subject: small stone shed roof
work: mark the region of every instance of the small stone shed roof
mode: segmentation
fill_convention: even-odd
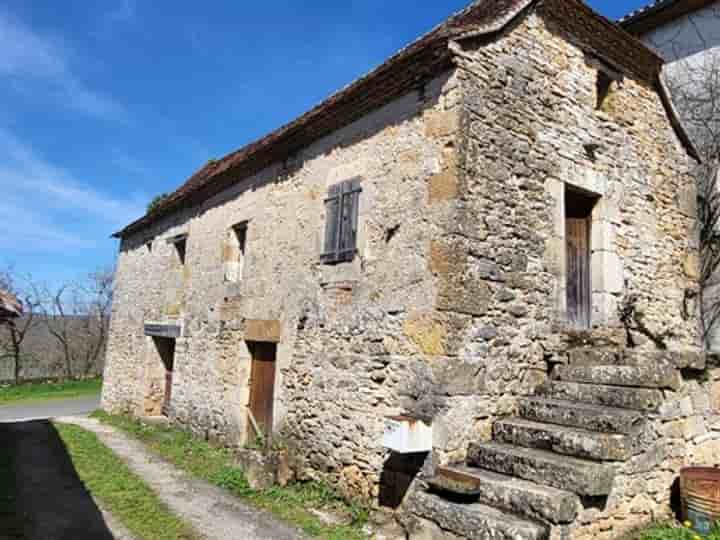
[[[217,161],[211,161],[193,175],[178,189],[145,215],[112,236],[123,238],[144,229],[161,218],[178,210],[203,201],[274,163],[281,163],[308,145],[418,87],[429,78],[453,67],[450,42],[499,32],[519,14],[539,3],[544,13],[550,16],[573,37],[577,45],[608,62],[616,68],[657,88],[662,96],[664,92],[659,76],[664,61],[643,44],[616,25],[595,12],[580,0],[476,0],[465,9],[457,13],[368,73],[287,125]],[[673,125],[691,155],[696,155],[680,123],[673,119]],[[673,111],[668,106],[668,113],[672,119]],[[662,100],[668,105],[667,95]]]
[[[618,21],[621,26],[627,31],[635,35],[643,35],[659,27],[685,15],[704,8],[718,1],[716,0],[657,0],[628,14]]]
[[[13,295],[4,290],[0,289],[0,321],[22,316],[23,308],[21,302]]]

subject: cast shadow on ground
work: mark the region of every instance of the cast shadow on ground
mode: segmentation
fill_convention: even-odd
[[[64,444],[53,424],[47,421],[0,424],[0,540],[114,540],[101,512],[79,478]]]

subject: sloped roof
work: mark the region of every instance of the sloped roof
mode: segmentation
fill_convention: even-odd
[[[0,289],[0,320],[5,319],[18,317],[22,315],[23,309],[21,302],[13,295],[5,291]]]
[[[716,0],[656,0],[636,10],[631,12],[617,22],[627,31],[636,35],[642,35],[685,15],[704,8],[718,1]]]
[[[448,45],[451,40],[497,32],[538,0],[476,0],[470,5],[394,55],[377,68],[338,92],[295,120],[253,143],[222,158],[208,163],[147,214],[114,235],[121,238],[143,229],[162,217],[189,205],[203,201],[274,163],[282,162],[304,147],[416,88],[428,78],[452,67],[452,60]],[[544,13],[549,14],[583,46],[641,80],[656,86],[663,61],[643,44],[591,9],[580,0],[544,0],[541,4]]]

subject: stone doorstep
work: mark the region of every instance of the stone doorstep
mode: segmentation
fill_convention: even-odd
[[[436,495],[417,490],[410,494],[404,503],[404,510],[413,515],[436,523],[441,529],[470,540],[547,540],[549,536],[549,526],[523,519],[513,515],[479,503],[466,504],[453,502]]]
[[[531,449],[496,443],[488,443],[478,444],[474,443],[469,446],[468,463],[473,466],[516,477],[576,493],[580,495],[595,496],[606,496],[611,492],[615,471],[614,467],[606,464],[583,460],[542,450]]]
[[[549,381],[538,389],[538,394],[553,399],[574,401],[603,406],[623,408],[654,412],[663,404],[664,398],[662,391],[658,389],[634,388],[563,381]]]
[[[481,503],[531,519],[545,521],[556,524],[568,524],[574,521],[581,507],[580,499],[573,493],[496,473],[463,465],[438,467],[436,476],[429,483],[431,487],[439,491],[475,496]]]
[[[626,435],[609,433],[603,433],[545,423],[540,423],[518,418],[511,418],[496,422],[494,426],[494,439],[498,442],[525,447],[551,451],[560,454],[601,461],[624,461],[633,456],[633,439]]]
[[[557,365],[553,370],[552,379],[574,382],[629,387],[652,388],[667,388],[675,390],[679,389],[682,384],[682,379],[679,370],[671,366],[665,365],[620,366],[614,365],[578,366],[570,366]]]
[[[525,419],[537,422],[566,426],[604,433],[613,433],[629,435],[638,435],[646,425],[646,414],[640,411],[635,411],[627,409],[594,405],[577,402],[537,397],[520,399],[520,416]]]

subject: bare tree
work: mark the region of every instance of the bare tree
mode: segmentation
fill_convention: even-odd
[[[720,27],[720,7],[716,6],[690,14],[682,23],[647,38],[648,42],[668,60],[663,76],[669,88],[675,106],[687,131],[700,154],[702,161],[696,168],[700,261],[698,293],[703,337],[708,346],[720,327],[720,180],[718,176],[720,161],[720,36],[715,29]]]
[[[104,353],[107,340],[108,326],[113,293],[113,270],[103,269],[89,274],[81,280],[63,284],[55,288],[45,287],[43,291],[41,307],[43,314],[41,321],[45,324],[50,335],[56,340],[62,351],[66,374],[69,379],[88,375]]]
[[[0,289],[4,289],[18,298],[23,304],[23,316],[16,320],[8,320],[0,329],[0,360],[12,360],[14,367],[14,381],[20,383],[23,360],[27,354],[24,346],[28,335],[37,322],[40,301],[37,292],[37,288],[30,276],[20,276],[11,266],[0,272]]]

